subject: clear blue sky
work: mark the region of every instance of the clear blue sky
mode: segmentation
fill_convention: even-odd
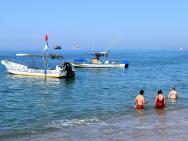
[[[42,50],[44,46],[44,35],[47,31],[49,35],[49,42],[51,46],[58,44],[62,45],[64,49],[69,49],[76,46],[80,46],[81,49],[90,49],[94,46],[97,48],[127,49],[128,48],[188,48],[188,0],[65,0],[6,0],[2,0],[0,6],[0,50],[8,49],[21,50],[21,49],[28,50]]]

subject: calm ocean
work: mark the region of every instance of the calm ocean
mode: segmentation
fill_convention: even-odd
[[[157,137],[154,130],[163,129],[174,127],[184,123],[188,124],[186,120],[187,113],[184,112],[188,106],[188,51],[172,50],[150,50],[146,51],[142,50],[138,51],[129,50],[127,51],[112,51],[108,58],[119,61],[128,60],[130,64],[128,69],[76,69],[76,77],[69,79],[47,79],[34,77],[18,76],[8,74],[4,66],[0,65],[0,140],[53,140],[87,140],[127,140],[133,139],[145,140],[144,136],[140,135],[134,132],[144,129],[149,133],[145,135]],[[164,111],[155,111],[153,108],[154,97],[159,89],[163,90],[165,96],[167,96],[170,88],[175,86],[179,97],[176,102],[167,101],[167,106]],[[140,89],[145,89],[145,97],[149,102],[145,107],[144,111],[140,112],[135,110],[133,101]],[[89,51],[64,51],[65,60],[69,61],[81,56],[85,57],[89,59]],[[18,62],[28,63],[31,58],[16,58],[15,54],[20,52],[7,52],[5,51],[0,53],[0,59],[5,59],[18,60]],[[182,122],[178,124],[177,119]],[[41,66],[41,61],[37,63]]]

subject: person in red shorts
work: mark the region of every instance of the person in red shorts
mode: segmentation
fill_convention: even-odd
[[[144,102],[145,104],[144,99],[144,95],[143,97],[144,93],[144,90],[140,90],[140,94],[137,96],[136,96],[134,104],[136,109],[140,109],[138,110],[144,109]]]
[[[159,90],[155,99],[154,106],[156,109],[161,109],[165,107],[165,98],[163,94],[163,91],[161,90]]]

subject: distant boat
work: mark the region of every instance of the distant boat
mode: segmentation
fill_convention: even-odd
[[[75,72],[74,67],[70,64],[72,63],[66,62],[62,65],[56,65],[56,68],[54,69],[49,69],[48,66],[48,60],[51,59],[63,59],[63,57],[62,55],[54,54],[47,54],[46,52],[43,54],[16,54],[16,56],[25,57],[31,57],[34,62],[33,57],[34,58],[42,58],[43,60],[44,65],[43,69],[37,69],[35,66],[31,67],[31,68],[25,65],[11,61],[5,60],[1,60],[1,64],[2,64],[6,67],[7,71],[11,74],[19,75],[34,76],[52,77],[57,78],[69,77],[73,77],[75,76]],[[44,50],[47,50],[48,48],[48,42],[45,47]],[[48,38],[47,34],[45,38],[46,42],[47,42]],[[32,63],[34,64],[36,63]]]
[[[127,60],[126,60],[121,63],[110,62],[107,58],[109,54],[109,50],[108,52],[104,51],[100,51],[102,52],[93,53],[92,55],[94,55],[94,58],[92,58],[91,62],[89,62],[86,60],[82,58],[75,59],[73,63],[72,61],[72,65],[75,67],[82,68],[128,68],[129,63],[128,62]],[[102,61],[101,57],[102,59],[102,57],[106,59],[103,61]]]
[[[178,48],[182,51],[184,49],[182,48]]]
[[[62,49],[62,47],[58,45],[53,48],[55,49]]]
[[[79,47],[73,47],[72,50],[79,50]]]

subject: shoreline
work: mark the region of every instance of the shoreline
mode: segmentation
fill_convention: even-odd
[[[188,140],[188,136],[186,130],[188,127],[188,121],[185,121],[188,117],[185,113],[188,112],[188,109],[178,109],[180,110],[170,111],[153,111],[153,114],[148,115],[144,113],[146,111],[138,111],[134,118],[125,115],[118,118],[114,118],[109,120],[89,125],[85,125],[77,127],[65,128],[54,132],[36,135],[34,135],[18,138],[13,138],[5,140],[6,141],[12,140],[17,141],[60,141],[64,140],[79,141],[87,140],[90,141],[102,141],[113,140],[117,141],[132,140],[138,140],[142,141],[151,140],[166,140],[175,141],[180,139],[183,140]]]

